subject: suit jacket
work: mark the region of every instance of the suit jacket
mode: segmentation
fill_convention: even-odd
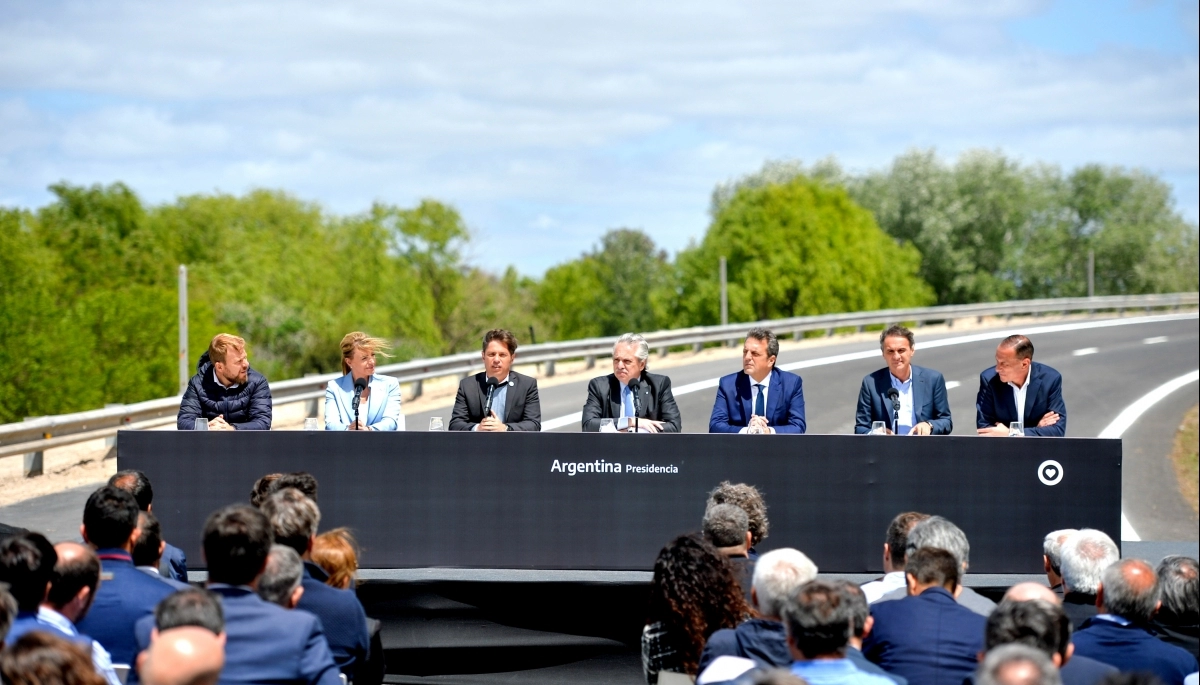
[[[184,583],[188,583],[187,568],[187,562],[185,554],[181,549],[174,546],[167,542],[160,563],[159,569],[163,577],[173,579]]]
[[[956,600],[958,604],[982,616],[987,617],[996,609],[996,603],[967,586],[963,586]],[[908,597],[906,586],[888,592],[876,600],[876,602],[899,600]]]
[[[325,584],[328,576],[318,565],[305,561],[302,582],[304,591],[296,608],[307,611],[318,617],[325,631],[325,636],[335,662],[340,670],[352,678],[354,669],[366,661],[370,638],[367,629],[367,617],[354,591],[335,588]]]
[[[1185,676],[1198,670],[1197,659],[1183,649],[1163,642],[1142,627],[1135,625],[1122,626],[1112,621],[1091,618],[1072,637],[1076,654],[1094,659],[1115,667],[1122,672],[1150,671],[1160,678],[1165,685],[1182,685]]]
[[[535,379],[510,370],[504,408],[493,406],[493,410],[510,431],[536,432],[541,430],[540,399]],[[453,431],[470,431],[484,419],[483,409],[486,404],[486,372],[481,372],[460,381],[449,427]]]
[[[340,685],[339,671],[333,660],[320,620],[309,612],[297,609],[287,610],[263,600],[249,587],[213,583],[208,587],[220,597],[224,611],[226,639],[225,664],[218,681],[221,685],[272,683],[305,683],[309,685]],[[155,627],[153,614],[137,622],[137,643],[143,649],[149,646],[151,630]],[[128,684],[137,683],[136,669],[130,669]]]
[[[681,415],[673,396],[669,377],[642,371],[639,398],[638,417],[663,422],[662,431],[677,433],[681,431]],[[584,432],[599,432],[601,419],[608,418],[616,419],[624,415],[620,382],[613,373],[590,380],[588,393],[582,414],[582,428]]]
[[[392,377],[372,375],[368,382],[369,398],[365,403],[360,402],[359,417],[369,428],[379,431],[391,431],[404,430],[404,420],[402,412],[399,381]],[[347,430],[354,420],[354,413],[352,406],[354,391],[354,380],[351,373],[330,381],[327,385],[325,401],[325,418],[326,430]]]
[[[77,624],[78,630],[100,643],[109,653],[114,664],[133,665],[138,651],[134,630],[137,621],[146,616],[151,616],[158,602],[175,591],[170,585],[137,569],[128,553],[119,549],[102,549],[97,552],[101,562],[101,581],[92,606],[85,618]]]
[[[1067,411],[1062,396],[1062,378],[1060,373],[1048,366],[1035,362],[1031,362],[1023,416],[1017,417],[1014,391],[1012,387],[1001,381],[993,366],[980,373],[980,385],[977,397],[977,428],[984,428],[1000,423],[1006,426],[1012,422],[1023,421],[1025,435],[1063,437],[1066,431]],[[1037,424],[1051,410],[1061,416],[1056,424],[1038,429]]]
[[[1078,631],[1087,620],[1097,615],[1098,611],[1096,604],[1096,595],[1076,592],[1066,592],[1063,598],[1062,607],[1072,625],[1073,630]]]
[[[932,425],[932,435],[949,435],[952,431],[951,413],[948,403],[944,378],[940,372],[914,365],[911,369],[914,423],[927,422]],[[862,434],[869,433],[873,421],[884,421],[891,429],[893,413],[890,400],[886,399],[886,392],[892,387],[890,369],[885,367],[864,377],[857,406],[855,433]]]
[[[978,666],[977,654],[984,649],[985,618],[958,604],[950,593],[936,587],[925,590],[922,594],[895,601],[881,602],[871,606],[871,613],[875,620],[874,627],[864,642],[862,651],[867,658],[889,672],[904,677],[911,683],[926,685],[960,685]]]
[[[778,433],[804,433],[806,429],[805,410],[801,376],[774,368],[771,372],[771,377],[765,414],[769,424]],[[709,428],[710,433],[736,433],[746,426],[753,414],[751,380],[743,370],[720,378]]]

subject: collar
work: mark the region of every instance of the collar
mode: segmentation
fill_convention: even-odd
[[[892,374],[889,367],[888,373],[891,383],[894,387],[902,388],[912,383],[915,377],[915,369],[910,364],[909,371],[909,379],[905,381],[902,381]]]
[[[1025,380],[1023,384],[1018,386],[1017,384],[1010,381],[1007,384],[1015,389],[1019,390],[1023,390],[1027,388],[1030,382],[1034,369],[1032,362],[1028,370]]]
[[[152,575],[157,576],[162,576],[158,568],[154,566],[136,566],[137,569]]]
[[[304,561],[303,564],[304,576],[318,581],[324,583],[330,578],[323,568],[311,561]]]
[[[96,552],[97,557],[102,561],[111,561],[124,562],[133,565],[133,560],[131,554],[123,549],[117,548],[108,548],[104,549],[98,549]]]
[[[836,659],[800,660],[793,662],[792,672],[801,674],[808,672],[820,671],[831,674],[836,673],[843,673],[858,672],[858,668],[846,658],[838,658]]]
[[[1119,625],[1123,627],[1128,627],[1133,625],[1133,622],[1123,617],[1108,613],[1103,613],[1095,616],[1094,619],[1097,620],[1109,622]]]
[[[73,623],[64,615],[53,609],[43,605],[38,608],[37,615],[37,619],[41,622],[52,626],[70,635],[76,635],[77,632]]]
[[[748,374],[746,374],[751,387],[752,388],[758,384],[764,385],[764,390],[769,390],[773,374],[775,369],[773,367],[770,372],[766,375],[762,381],[756,381]]]
[[[237,597],[237,596],[252,595],[257,596],[255,590],[249,586],[245,585],[233,585],[216,582],[209,582],[206,587],[210,590],[224,596]]]
[[[213,369],[213,378],[215,383],[220,386],[226,390],[232,390],[240,386],[239,382],[227,386],[222,383],[217,375],[215,371],[215,363]]]
[[[948,601],[957,603],[957,601],[951,593],[944,588],[935,586],[928,588],[917,597],[933,599],[939,601],[950,600]]]

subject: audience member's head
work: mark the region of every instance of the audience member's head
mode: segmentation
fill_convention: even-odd
[[[927,514],[916,512],[903,512],[895,517],[888,526],[884,548],[884,563],[886,572],[902,571],[904,567],[909,533],[915,525],[931,517]]]
[[[801,587],[799,592],[786,603],[782,614],[793,654],[797,659],[811,660],[821,658],[843,658],[850,635],[850,619],[846,610],[843,591],[834,584],[814,579]]]
[[[844,611],[850,622],[850,644],[856,648],[861,649],[862,642],[869,633],[873,624],[873,619],[870,615],[870,608],[866,597],[860,586],[848,580],[837,580],[832,582],[842,593],[843,597]]]
[[[762,617],[774,620],[781,620],[783,608],[787,601],[795,595],[804,584],[816,578],[818,571],[817,567],[809,558],[799,551],[791,548],[783,548],[762,554],[755,565],[752,582],[751,597],[756,608]]]
[[[132,495],[137,503],[139,510],[147,512],[151,511],[153,500],[153,490],[151,482],[141,470],[123,470],[118,472],[109,479],[108,485],[127,491]]]
[[[187,626],[202,628],[216,635],[224,634],[225,623],[223,607],[218,596],[210,590],[199,588],[192,588],[173,593],[161,600],[155,609],[155,630],[160,632]]]
[[[83,545],[73,542],[63,542],[55,545],[57,560],[54,570],[54,577],[46,601],[49,606],[76,624],[86,616],[92,605],[99,585],[101,573],[101,564],[94,551]]]
[[[672,636],[686,672],[693,675],[697,673],[699,657],[708,637],[718,629],[737,627],[749,612],[741,589],[728,561],[700,535],[682,535],[669,542],[660,552],[655,562],[648,609],[648,624],[662,623],[667,634]]]
[[[718,504],[707,508],[702,523],[702,532],[709,542],[726,556],[747,556],[750,545],[749,519],[744,510],[733,504]]]
[[[273,544],[270,550],[265,568],[258,581],[256,591],[262,599],[288,609],[295,608],[304,592],[301,583],[303,576],[303,563],[299,555],[293,548],[279,544]]]
[[[158,632],[152,636],[150,646],[137,657],[137,668],[140,681],[148,685],[214,685],[218,682],[224,663],[225,635],[215,635],[202,628],[186,626]]]
[[[722,481],[709,495],[707,508],[717,504],[732,504],[744,510],[748,516],[751,535],[751,547],[755,546],[769,535],[769,522],[767,516],[767,507],[761,494],[755,486],[743,483],[733,484],[728,481]]]
[[[298,490],[315,502],[318,502],[318,483],[316,478],[308,472],[296,472],[292,473],[282,474],[269,485],[268,495],[287,488],[293,488]]]
[[[0,645],[2,645],[9,630],[19,611],[15,600],[9,591],[7,583],[0,582]]]
[[[203,535],[203,550],[208,566],[209,582],[233,585],[252,585],[263,570],[270,546],[273,542],[270,524],[259,510],[243,505],[232,505],[219,510],[210,515],[205,524]]]
[[[57,561],[57,554],[54,548],[45,537],[38,533],[28,532],[8,537],[0,541],[0,582],[7,583],[20,612],[36,612],[41,603],[45,600],[54,576],[54,568]]]
[[[906,558],[910,564],[913,553],[924,548],[934,548],[946,551],[953,555],[958,562],[962,573],[966,573],[969,566],[969,556],[970,548],[968,540],[964,532],[950,521],[940,516],[931,516],[915,524],[909,533],[906,545]]]
[[[1159,587],[1157,575],[1152,567],[1141,559],[1125,559],[1112,564],[1103,572],[1097,602],[1103,611],[1140,624],[1148,623],[1159,606]]]
[[[0,679],[7,685],[107,685],[106,680],[95,671],[90,653],[84,647],[59,636],[43,631],[32,631],[22,636],[0,654]]]
[[[1056,667],[1060,667],[1069,660],[1073,652],[1073,646],[1070,641],[1072,624],[1059,605],[1042,600],[1015,601],[1005,598],[988,617],[985,629],[985,650],[991,650],[1005,644],[1022,644],[1039,650],[1054,662]]]
[[[1034,582],[1023,582],[1012,586],[1004,594],[1003,599],[1015,602],[1020,602],[1038,600],[1044,601],[1053,605],[1060,606],[1062,601],[1051,589],[1044,585]]]
[[[253,485],[250,495],[250,504],[256,508],[260,507],[262,503],[270,493],[272,483],[284,474],[278,473],[272,473],[260,477]]]
[[[310,558],[329,575],[326,584],[339,589],[350,589],[355,585],[358,569],[359,552],[356,540],[348,528],[340,527],[315,536]]]
[[[906,578],[909,595],[918,595],[930,588],[936,587],[944,589],[952,594],[957,590],[961,575],[959,559],[949,551],[933,547],[923,547],[908,555],[906,565]]]
[[[1099,587],[1104,570],[1120,558],[1119,549],[1110,537],[1101,531],[1092,529],[1082,529],[1069,535],[1060,548],[1063,588],[1068,592],[1095,595]]]
[[[1157,570],[1160,586],[1162,606],[1159,613],[1159,620],[1172,623],[1195,625],[1200,622],[1200,576],[1196,559],[1180,555],[1171,555],[1166,557],[1159,563]]]
[[[143,566],[158,567],[165,547],[165,542],[162,537],[161,527],[155,516],[147,511],[141,511],[138,517],[138,537],[131,552],[135,566]]]
[[[1006,644],[988,652],[977,674],[977,685],[1061,685],[1062,681],[1058,671],[1051,660],[1043,652],[1024,644]]]
[[[320,511],[315,501],[296,488],[284,488],[274,491],[262,504],[261,511],[270,523],[275,542],[290,547],[302,556],[308,553],[320,522]]]
[[[113,486],[105,486],[98,489],[89,497],[85,506],[81,533],[85,541],[98,549],[118,549],[131,550],[135,541],[139,510],[136,500],[129,492]]]
[[[1067,538],[1078,531],[1074,529],[1062,529],[1050,533],[1046,535],[1043,542],[1044,562],[1044,569],[1052,586],[1060,584],[1062,580],[1061,561],[1062,547]]]

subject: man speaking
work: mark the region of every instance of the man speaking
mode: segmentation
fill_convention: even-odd
[[[888,434],[909,435],[946,435],[952,432],[952,423],[944,378],[940,372],[910,364],[915,350],[914,334],[904,326],[893,325],[880,335],[880,344],[887,367],[867,375],[863,380],[857,409],[855,431],[858,435],[868,433],[873,422],[882,421],[887,427]]]
[[[541,431],[540,401],[536,380],[511,370],[518,344],[512,333],[502,329],[493,329],[484,334],[482,354],[485,370],[462,380],[459,385],[449,427],[451,431],[501,432],[512,431]]]
[[[981,436],[1002,437],[1010,435],[1010,423],[1022,422],[1024,435],[1061,437],[1065,435],[1067,414],[1062,395],[1062,375],[1051,367],[1032,361],[1034,350],[1032,342],[1024,335],[1012,335],[1002,340],[996,351],[996,365],[981,372],[979,390],[977,396],[977,431]]]
[[[806,428],[805,409],[801,376],[775,368],[779,346],[776,334],[765,328],[753,328],[747,334],[743,350],[743,370],[720,379],[709,428],[709,433],[804,433]]]
[[[582,413],[582,427],[584,432],[599,432],[602,419],[614,419],[616,430],[633,431],[635,426],[641,431],[677,433],[681,431],[681,417],[671,390],[670,378],[664,375],[652,374],[645,370],[649,354],[649,345],[640,334],[628,333],[621,336],[614,345],[612,355],[613,373],[593,379],[588,385],[588,395]]]

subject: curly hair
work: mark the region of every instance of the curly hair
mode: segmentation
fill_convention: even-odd
[[[734,628],[751,614],[730,563],[698,533],[678,536],[664,547],[655,561],[647,623],[661,622],[679,654],[685,671],[693,676],[698,673],[699,658],[708,638],[718,629]]]
[[[744,510],[749,518],[749,527],[752,537],[751,545],[755,546],[769,535],[769,522],[767,516],[767,507],[761,494],[755,486],[743,483],[733,484],[728,481],[723,481],[710,492],[706,508],[719,504],[733,504]]]

